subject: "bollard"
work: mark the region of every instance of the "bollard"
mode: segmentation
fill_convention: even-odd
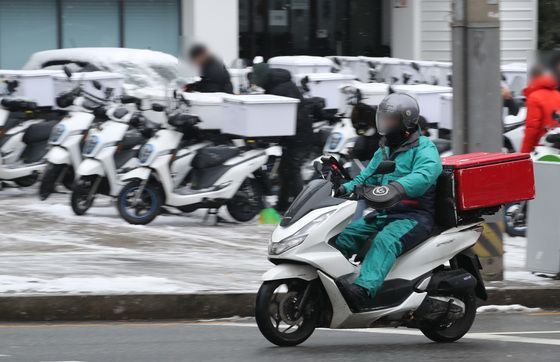
[[[484,280],[489,281],[499,281],[503,280],[503,231],[505,230],[505,226],[503,222],[491,222],[483,224],[484,230],[476,244],[472,249],[479,257],[481,264],[483,268],[482,273]]]

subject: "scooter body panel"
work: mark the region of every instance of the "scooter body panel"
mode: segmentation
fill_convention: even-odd
[[[49,163],[59,165],[64,164],[68,165],[72,164],[72,161],[70,152],[66,149],[60,146],[55,146],[50,149],[45,158]]]
[[[170,206],[181,206],[195,204],[208,200],[219,199],[229,199],[233,197],[243,182],[267,162],[268,156],[264,150],[250,150],[237,157],[231,159],[224,163],[224,166],[230,166],[216,181],[211,188],[203,190],[194,190],[186,195],[174,193],[169,182],[162,182],[166,195],[166,204]],[[162,181],[164,177],[170,177],[163,171],[158,168],[158,175]]]
[[[265,273],[262,277],[263,281],[268,281],[290,279],[301,279],[307,281],[316,280],[319,276],[317,270],[313,267],[309,265],[301,264],[294,264],[286,263],[277,265]]]
[[[139,180],[148,180],[153,171],[149,167],[145,167],[141,166],[130,171],[125,174],[122,175],[121,180],[124,183],[130,182],[130,181],[138,179]]]

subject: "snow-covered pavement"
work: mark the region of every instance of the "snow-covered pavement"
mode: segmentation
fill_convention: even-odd
[[[257,221],[247,224],[203,224],[204,211],[185,216],[160,216],[152,224],[145,226],[132,226],[123,221],[109,199],[100,199],[87,216],[74,216],[68,204],[69,195],[55,195],[46,202],[38,201],[35,189],[5,189],[0,192],[0,293],[13,294],[80,293],[181,293],[211,291],[256,291],[260,283],[261,274],[271,266],[266,257],[267,242],[274,226],[258,225]],[[506,238],[504,262],[506,267],[505,277],[508,283],[528,285],[559,285],[559,282],[536,276],[524,270],[526,240],[522,238]]]
[[[247,225],[231,224],[210,225],[202,223],[204,212],[199,212],[186,216],[161,216],[148,226],[132,226],[123,221],[109,199],[98,200],[101,207],[94,207],[87,216],[79,217],[74,215],[68,204],[68,195],[55,195],[46,202],[39,201],[33,189],[25,190],[5,189],[0,192],[0,293],[26,294],[49,293],[178,293],[208,291],[255,291],[258,287],[261,273],[271,265],[266,258],[267,241],[274,226],[258,225],[256,221]]]

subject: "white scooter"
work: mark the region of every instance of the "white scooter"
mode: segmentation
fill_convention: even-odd
[[[139,111],[132,111],[121,105],[116,105],[107,110],[108,121],[90,130],[88,138],[84,144],[83,153],[84,159],[77,169],[76,174],[76,180],[71,197],[71,205],[75,215],[84,215],[92,205],[97,194],[101,194],[113,197],[117,196],[123,185],[120,179],[121,175],[139,166],[137,155],[140,147],[149,137],[147,132],[141,132],[139,128],[146,124],[146,120]],[[154,104],[152,109],[163,113],[164,107]]]
[[[200,208],[217,209],[225,204],[231,216],[238,221],[245,222],[255,217],[262,208],[261,175],[262,169],[271,154],[280,155],[279,147],[241,151],[237,148],[224,146],[208,147],[210,143],[197,141],[190,146],[180,144],[184,136],[196,131],[195,124],[199,122],[198,117],[183,113],[177,113],[169,117],[168,123],[176,129],[161,129],[139,152],[140,167],[123,176],[123,181],[129,181],[119,193],[117,205],[120,215],[130,224],[148,224],[159,214],[161,205],[173,206],[184,212],[191,212]],[[192,166],[188,179],[185,170]]]
[[[75,173],[82,160],[82,147],[91,126],[96,122],[102,122],[107,120],[104,109],[100,106],[108,101],[85,92],[80,85],[73,90],[58,97],[57,104],[61,107],[70,111],[69,115],[53,128],[49,141],[51,147],[46,157],[47,164],[39,189],[39,196],[41,200],[45,200],[55,191],[57,184],[62,183],[68,190],[72,189],[75,178]],[[96,89],[102,89],[99,81],[92,81]]]
[[[45,167],[43,158],[47,151],[49,134],[62,115],[50,110],[38,109],[34,102],[18,99],[3,98],[0,110],[0,182],[6,180],[15,182],[18,186],[27,187],[34,184]]]
[[[482,231],[482,219],[475,218],[453,225],[439,228],[432,237],[400,256],[388,275],[385,282],[367,308],[358,310],[352,309],[338,286],[340,280],[353,280],[359,272],[359,256],[365,256],[369,245],[359,252],[353,262],[348,261],[334,246],[336,238],[352,219],[356,206],[356,201],[332,197],[333,184],[339,185],[342,180],[348,180],[339,163],[332,158],[329,162],[332,183],[327,180],[313,180],[294,202],[273,234],[269,244],[268,259],[276,265],[263,276],[264,281],[258,292],[256,303],[256,321],[261,332],[271,342],[280,346],[293,346],[304,342],[318,326],[335,329],[350,328],[366,328],[382,326],[418,328],[429,338],[438,342],[450,342],[458,340],[469,331],[476,315],[476,297],[486,299],[486,291],[479,271],[481,267],[477,257],[469,250],[477,241]],[[385,160],[377,170],[378,175],[392,172],[391,167],[384,167]]]

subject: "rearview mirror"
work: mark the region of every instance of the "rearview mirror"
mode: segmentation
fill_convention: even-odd
[[[336,57],[332,59],[334,63],[338,65],[339,66],[341,66],[342,65],[340,61],[337,57]]]
[[[309,81],[309,77],[307,76],[305,76],[305,77],[301,79],[301,85],[303,89],[307,92],[311,91],[310,90],[308,86]]]
[[[162,105],[158,103],[153,103],[152,106],[152,110],[156,112],[163,112],[165,110],[165,106]]]
[[[411,66],[415,71],[419,72],[420,70],[420,66],[417,64],[419,63],[413,62],[412,61]]]
[[[317,160],[313,164],[314,169],[323,179],[325,178],[323,172],[323,164],[322,162]]]
[[[100,90],[102,89],[102,84],[97,80],[92,80],[92,84],[95,89]]]
[[[68,79],[70,79],[72,77],[72,73],[68,66],[65,65],[63,68],[63,70]]]
[[[395,161],[387,160],[382,160],[376,169],[374,173],[374,174],[379,175],[389,174],[394,172],[396,168],[396,164]]]

